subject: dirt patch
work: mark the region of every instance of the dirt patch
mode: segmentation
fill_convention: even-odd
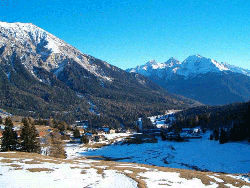
[[[18,168],[23,167],[21,165],[15,164],[9,164],[11,165],[7,165],[13,167]]]
[[[49,172],[54,171],[54,169],[46,168],[27,168],[26,170],[30,171],[31,172],[40,172],[45,171]]]
[[[86,170],[82,170],[81,173],[82,174],[86,174],[88,172]]]
[[[69,168],[73,169],[84,169],[82,167],[76,166],[74,166]]]
[[[11,163],[15,162],[15,160],[5,159],[1,159],[0,162],[3,163]]]
[[[127,174],[125,175],[132,179],[138,183],[138,188],[147,188],[145,181],[144,182],[142,178],[138,178],[137,175],[137,173],[132,173],[134,174]]]
[[[19,167],[15,168],[11,169],[13,170],[23,170],[23,168]]]
[[[236,187],[243,187],[241,186],[246,185],[250,186],[250,183],[246,183],[246,182],[242,180],[236,179],[235,178],[224,175],[219,175],[221,176],[215,176],[218,178],[222,179],[223,181],[228,183]]]
[[[97,174],[103,175],[104,173],[104,169],[102,168],[94,168],[97,170]]]
[[[33,160],[31,161],[26,161],[23,163],[28,164],[42,164],[42,162],[38,160]]]

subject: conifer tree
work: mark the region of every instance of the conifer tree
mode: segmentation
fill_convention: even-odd
[[[31,125],[29,121],[29,119],[25,118],[23,120],[23,128],[21,132],[21,150],[27,152],[40,152],[40,145],[38,141],[37,140],[37,134],[36,129],[34,124]]]
[[[88,144],[89,142],[89,140],[86,135],[83,134],[81,138],[81,142],[85,144]]]
[[[34,124],[31,124],[30,131],[30,136],[31,140],[30,151],[33,152],[40,153],[41,149],[40,148],[40,143],[37,139],[38,135],[39,136],[36,129]]]
[[[76,128],[73,132],[74,137],[76,138],[80,138],[81,136],[79,130]]]
[[[2,138],[1,150],[4,151],[13,151],[17,149],[17,136],[16,132],[14,132],[13,128],[13,124],[11,118],[9,117],[7,117],[5,121],[5,127]]]
[[[21,131],[21,150],[27,152],[29,152],[30,146],[30,135],[29,137],[30,131],[30,126],[28,121],[25,117],[22,121],[23,125],[23,127]]]
[[[219,139],[219,132],[217,128],[215,129],[214,130],[214,138],[217,142]]]
[[[224,143],[228,142],[227,135],[226,131],[223,129],[221,130],[220,139],[219,140],[220,144],[224,144]]]

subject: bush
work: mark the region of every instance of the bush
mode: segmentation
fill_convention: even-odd
[[[89,142],[89,140],[86,135],[83,135],[81,138],[81,142],[85,144],[88,144]]]

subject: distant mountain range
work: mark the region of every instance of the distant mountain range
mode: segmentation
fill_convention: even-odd
[[[128,117],[134,118],[140,114],[147,114],[162,111],[168,108],[180,108],[192,106],[201,105],[201,103],[179,96],[168,93],[164,89],[145,77],[139,74],[132,74],[122,70],[103,61],[82,53],[72,46],[44,30],[32,24],[20,23],[10,23],[0,22],[0,102],[1,108],[8,109],[17,114],[36,114],[43,117],[47,117],[54,116],[58,118],[65,117],[68,119],[82,119],[86,118],[113,119],[115,124],[124,123]]]
[[[164,63],[159,63],[154,60],[150,61],[144,65],[139,66],[126,70],[130,72],[138,73],[147,77],[167,90],[172,93],[182,95],[209,105],[220,105],[240,101],[245,101],[250,100],[250,70],[245,69],[225,63],[220,63],[212,59],[203,57],[199,55],[193,55],[181,62],[174,58],[171,58]]]

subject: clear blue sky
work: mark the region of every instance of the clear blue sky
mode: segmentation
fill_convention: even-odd
[[[162,62],[166,61],[172,56],[182,61],[190,55],[199,54],[206,57],[213,58],[219,62],[224,61],[239,66],[250,69],[250,0],[143,0],[60,0],[6,0],[0,2],[0,20],[8,22],[27,22],[32,23],[48,31],[74,46],[83,52],[106,61],[109,63],[124,69],[138,65],[143,64],[152,59]]]

